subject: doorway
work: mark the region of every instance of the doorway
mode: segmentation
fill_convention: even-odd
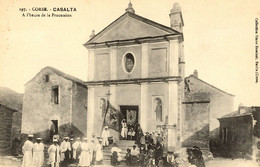
[[[134,128],[137,123],[138,123],[139,119],[139,107],[137,106],[120,106],[120,112],[119,127],[120,131],[119,135],[120,133],[121,135],[122,125],[121,123],[124,118],[126,121],[126,122],[128,129],[132,127]]]
[[[51,122],[50,131],[50,139],[54,139],[53,138],[54,135],[58,135],[58,120],[51,120],[52,124]]]

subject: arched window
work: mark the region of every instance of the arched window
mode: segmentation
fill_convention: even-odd
[[[162,121],[162,99],[158,97],[157,96],[154,100],[154,102],[155,110],[154,110],[156,117],[156,121]]]

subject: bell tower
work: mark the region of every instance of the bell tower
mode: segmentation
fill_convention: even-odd
[[[182,16],[181,8],[179,4],[178,3],[174,3],[173,7],[170,11],[169,17],[170,15],[170,20],[171,28],[180,32],[182,32],[182,27],[183,29],[184,24]]]

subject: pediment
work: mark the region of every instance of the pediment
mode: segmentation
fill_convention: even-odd
[[[126,13],[113,22],[99,33],[96,35],[86,43],[86,45],[96,43],[102,43],[110,41],[116,41],[134,39],[142,38],[147,37],[155,37],[174,34],[179,34],[181,33],[169,27],[160,24],[142,17],[132,13],[126,12]]]

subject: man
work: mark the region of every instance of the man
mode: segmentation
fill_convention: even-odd
[[[61,151],[61,161],[66,162],[70,161],[69,160],[69,155],[71,150],[70,143],[68,140],[69,140],[69,137],[65,137],[63,142],[62,142],[60,147]]]
[[[201,151],[199,147],[198,146],[194,146],[192,150],[194,161],[194,165],[196,165],[198,167],[205,167],[205,164],[203,156]]]
[[[69,158],[70,158],[70,162],[73,162],[73,147],[72,147],[74,139],[72,137],[70,140],[70,149],[71,147]]]
[[[157,140],[157,142],[160,142],[163,146],[163,139],[160,133],[158,133]]]
[[[32,167],[33,163],[32,165],[33,161],[32,154],[33,145],[32,138],[33,140],[33,135],[28,135],[28,139],[24,144],[22,148],[22,151],[24,155],[23,158],[22,167]]]
[[[79,156],[81,152],[80,146],[81,142],[80,143],[80,138],[78,137],[76,141],[77,142],[74,142],[72,146],[73,150],[73,159],[76,160],[77,163],[79,160]]]
[[[99,139],[99,143],[97,144],[95,149],[96,153],[95,160],[98,164],[102,163],[103,159],[103,152],[102,139]]]
[[[163,155],[163,147],[161,143],[159,142],[156,143],[155,156],[155,164],[158,166],[160,160],[162,159]]]
[[[110,133],[108,129],[108,126],[105,126],[101,136],[103,139],[103,146],[108,146],[109,144],[108,138],[110,137]]]
[[[90,156],[90,163],[93,164],[94,160],[95,149],[94,151],[95,147],[94,139],[92,138],[90,143],[89,144],[90,154],[89,152]]]
[[[53,143],[49,148],[48,151],[49,159],[48,164],[52,165],[50,166],[53,167],[59,167],[60,159],[60,149],[58,144],[58,140],[56,138],[55,140],[54,138]]]
[[[44,146],[42,142],[41,143],[41,138],[37,138],[36,141],[36,143],[34,143],[33,148],[33,167],[41,167],[43,165],[44,159]]]

